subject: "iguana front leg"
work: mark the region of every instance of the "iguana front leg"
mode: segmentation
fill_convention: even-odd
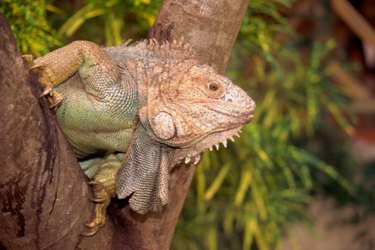
[[[120,73],[115,62],[107,55],[103,49],[94,43],[87,41],[76,41],[49,53],[42,57],[35,59],[31,64],[31,70],[37,73],[39,81],[44,89],[42,95],[43,96],[50,94],[51,92],[57,96],[57,101],[61,101],[62,97],[58,96],[58,92],[53,92],[53,88],[62,83],[78,71],[82,82],[87,92],[97,98],[103,97],[107,88],[119,83],[120,81]]]

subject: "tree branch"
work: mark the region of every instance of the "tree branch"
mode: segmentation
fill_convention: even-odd
[[[77,161],[56,122],[54,115],[49,109],[45,101],[37,97],[40,93],[40,89],[36,79],[30,76],[27,68],[16,48],[16,44],[6,19],[0,14],[0,112],[3,116],[0,120],[0,165],[1,169],[0,188],[0,202],[1,206],[0,223],[0,248],[5,247],[9,249],[74,249],[80,246],[92,247],[94,242],[96,247],[105,248],[111,240],[110,234],[112,230],[104,229],[91,241],[79,235],[83,229],[83,223],[89,220],[93,210],[93,205],[88,199],[88,190],[85,180],[86,178],[79,167]],[[111,228],[110,222],[105,228]]]
[[[249,0],[233,0],[211,1],[197,1],[165,0],[156,19],[154,24],[149,33],[149,38],[155,38],[160,41],[167,40],[171,41],[183,39],[193,46],[201,62],[212,66],[220,73],[224,73],[226,67],[243,18],[248,5]]]

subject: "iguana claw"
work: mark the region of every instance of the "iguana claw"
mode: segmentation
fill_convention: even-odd
[[[96,181],[91,181],[87,183],[89,184],[88,185],[92,186],[95,197],[89,197],[89,200],[95,203],[101,203],[105,202],[106,198],[101,196],[98,196],[98,193],[101,192],[104,187],[103,186],[100,182]]]
[[[90,197],[89,200],[92,202],[97,203],[101,203],[105,202],[105,199],[107,198],[102,197],[98,197],[94,198]]]
[[[63,99],[62,95],[57,92],[50,86],[46,86],[43,90],[41,94],[40,93],[39,98],[47,97],[49,104],[49,108],[53,108],[57,107],[57,106]]]
[[[39,96],[39,98],[42,98],[48,95],[50,95],[51,92],[52,94],[53,88],[51,87],[48,87],[44,88],[42,92]]]
[[[55,91],[50,87],[48,87],[44,89],[42,93],[39,97],[41,98],[42,97],[47,96],[47,98],[49,103],[48,107],[52,109],[58,106],[58,105],[63,99],[62,95]]]
[[[99,229],[99,227],[97,227],[94,229],[90,228],[90,231],[89,232],[81,233],[81,235],[86,236],[92,236],[96,234]]]
[[[96,185],[101,188],[98,189],[96,188],[93,189],[94,195],[95,198],[91,199],[90,200],[96,203],[95,206],[95,213],[94,217],[90,222],[86,223],[85,224],[86,227],[90,229],[88,233],[83,233],[83,235],[88,236],[94,235],[99,229],[101,227],[104,225],[106,213],[106,210],[108,206],[111,201],[111,196],[100,183],[96,183],[93,185]],[[91,185],[93,184],[88,183]]]
[[[106,209],[110,203],[112,195],[108,192],[101,182],[97,181],[91,181],[87,183],[91,186],[92,186],[93,194],[94,197],[88,199],[91,201],[95,203],[95,212],[94,216],[90,222],[86,223],[85,222],[85,226],[89,229],[89,232],[85,233],[82,234],[86,236],[91,236],[95,234],[99,229],[99,228],[105,224]]]
[[[102,185],[100,182],[96,181],[89,181],[87,184],[91,186],[95,186]]]
[[[53,109],[58,106],[58,105],[63,99],[62,95],[57,92],[53,89],[53,87],[46,83],[45,83],[39,79],[41,84],[40,84],[43,88],[42,92],[39,96],[39,98],[47,97],[49,104],[49,108]],[[38,75],[43,70],[43,66],[34,63],[34,61],[35,57],[33,55],[27,54],[22,56],[22,57],[28,65],[30,70],[32,71],[34,70]]]
[[[102,223],[98,223],[98,222],[94,220],[92,221],[84,224],[88,229],[90,231],[82,233],[82,235],[87,236],[92,236],[96,234],[100,227],[102,227],[104,224],[104,219]]]

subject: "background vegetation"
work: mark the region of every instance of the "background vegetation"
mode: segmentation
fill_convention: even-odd
[[[305,207],[311,200],[312,194],[319,193],[329,183],[335,187],[340,186],[341,193],[355,195],[355,187],[337,171],[337,166],[332,166],[327,162],[338,162],[343,170],[350,169],[351,159],[346,157],[345,161],[334,161],[345,154],[346,136],[352,133],[353,129],[346,113],[348,100],[340,89],[330,81],[330,70],[326,66],[327,58],[332,57],[335,44],[333,40],[327,39],[300,38],[289,26],[285,14],[292,3],[288,0],[251,0],[226,74],[255,98],[257,105],[255,120],[244,128],[240,138],[236,139],[236,143],[230,143],[227,149],[216,152],[205,153],[198,170],[178,225],[173,244],[174,249],[275,249],[280,247],[283,237],[294,223],[310,223]],[[8,18],[22,53],[31,53],[40,56],[57,47],[78,39],[90,40],[106,46],[118,45],[130,38],[137,40],[145,37],[157,14],[161,1],[141,0],[122,1],[118,0],[55,1],[31,0],[3,0],[0,4],[0,10]],[[334,145],[343,153],[339,155],[321,153],[328,147],[322,142],[324,131],[340,135],[340,145]]]

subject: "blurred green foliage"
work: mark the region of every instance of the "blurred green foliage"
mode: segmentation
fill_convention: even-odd
[[[82,39],[89,40],[108,46],[120,45],[127,39],[135,39],[144,38],[144,35],[152,24],[158,12],[161,1],[141,0],[133,0],[129,1],[113,0],[62,1],[46,0],[2,0],[0,3],[0,12],[6,16],[16,37],[18,45],[22,53],[28,53],[36,56],[40,56],[55,48],[67,43],[72,40]]]
[[[326,163],[299,145],[298,141],[309,140],[315,133],[317,126],[329,120],[335,121],[335,129],[340,129],[348,134],[352,134],[352,127],[342,110],[347,104],[347,100],[338,87],[332,84],[325,63],[335,45],[331,40],[312,43],[310,49],[303,48],[298,44],[299,38],[289,27],[287,21],[280,13],[280,9],[287,8],[292,3],[288,0],[251,0],[237,40],[227,74],[238,84],[242,86],[258,102],[255,118],[251,125],[245,126],[240,138],[226,149],[215,152],[205,153],[198,170],[177,228],[173,243],[172,249],[258,249],[263,250],[280,248],[283,237],[293,223],[310,222],[306,213],[306,205],[312,200],[310,195],[317,183],[313,176],[317,170],[333,179],[349,192],[354,193],[352,185],[337,172],[334,167]],[[68,1],[17,1],[0,2],[0,10],[8,17],[22,52],[40,55],[55,47],[72,40],[83,38],[108,46],[121,44],[125,38],[143,38],[154,20],[162,1],[138,0],[125,1],[115,0],[87,0],[74,5]]]
[[[61,40],[54,29],[48,24],[46,17],[46,2],[43,0],[2,0],[0,3],[0,12],[6,16],[9,22],[17,41],[20,50],[24,53],[30,53],[39,56],[48,52],[50,47],[58,46],[62,46]]]

